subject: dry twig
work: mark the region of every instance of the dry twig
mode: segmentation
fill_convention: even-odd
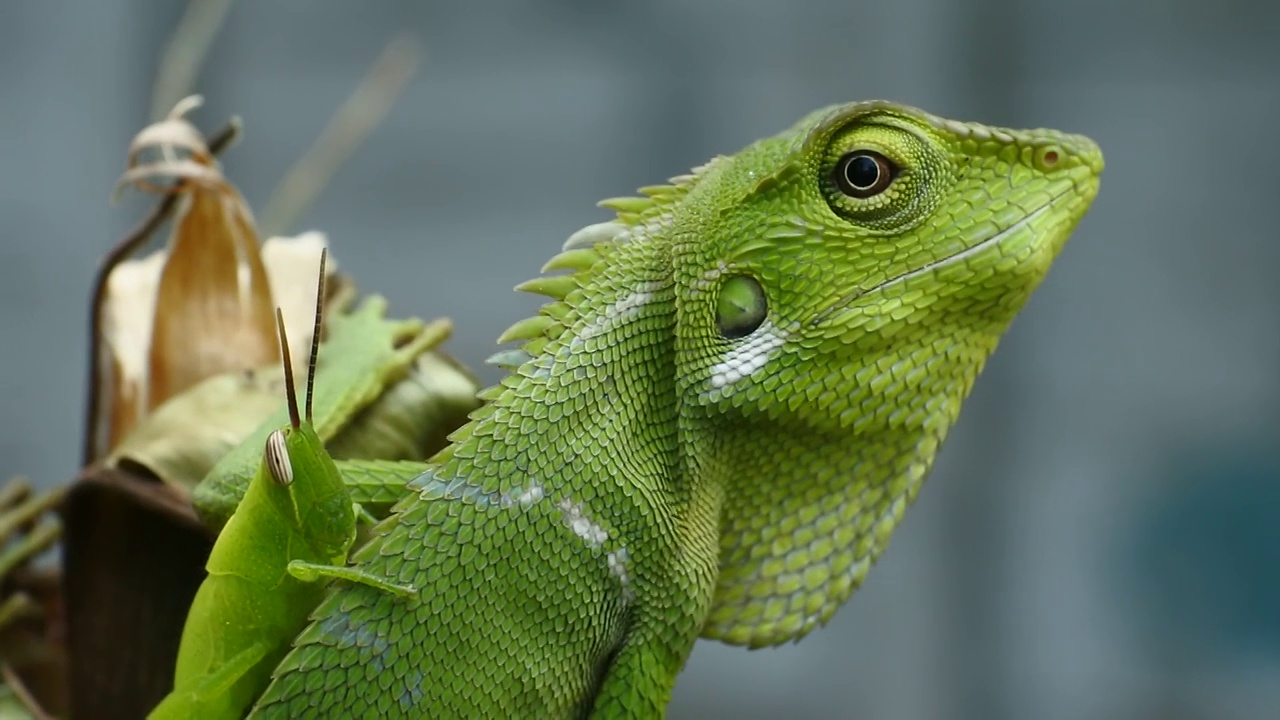
[[[320,193],[336,171],[387,115],[398,96],[415,72],[423,54],[420,43],[410,35],[400,35],[391,40],[369,73],[331,120],[315,143],[294,165],[273,193],[261,215],[260,225],[264,237],[283,234]]]

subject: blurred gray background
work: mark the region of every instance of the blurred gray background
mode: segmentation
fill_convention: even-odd
[[[247,127],[224,168],[257,209],[398,31],[410,30],[425,44],[426,62],[390,115],[292,230],[326,230],[339,260],[363,288],[385,292],[397,312],[455,319],[451,352],[478,369],[501,329],[534,311],[538,299],[513,293],[574,229],[607,216],[592,203],[662,179],[784,127],[819,104],[874,97],[902,100],[950,116],[1012,126],[1053,126],[1094,136],[1108,156],[1101,195],[1053,272],[988,366],[919,501],[866,585],[829,625],[795,646],[755,652],[702,642],[678,684],[670,715],[676,718],[1271,718],[1280,710],[1280,609],[1280,204],[1280,5],[1251,0],[1150,2],[1027,0],[690,0],[684,1],[504,0],[235,4],[196,83],[208,101],[191,119],[210,132],[238,113]],[[131,136],[146,123],[158,59],[186,3],[133,0],[0,4],[0,354],[1,474],[21,473],[53,485],[76,472],[81,430],[89,284],[100,255],[141,217],[151,200],[133,194],[114,209],[107,201]]]

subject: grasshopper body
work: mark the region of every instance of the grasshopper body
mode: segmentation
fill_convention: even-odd
[[[299,413],[282,315],[277,311],[285,374],[290,423],[268,435],[259,468],[237,509],[221,531],[205,566],[209,574],[198,590],[187,617],[175,670],[174,690],[148,715],[151,720],[175,718],[237,719],[266,686],[273,671],[325,591],[319,578],[344,577],[362,582],[359,572],[345,567],[347,553],[356,536],[358,514],[338,470],[313,426],[311,402],[323,293],[318,295],[316,323],[308,374],[305,418]],[[404,588],[368,581],[392,592],[410,592]]]

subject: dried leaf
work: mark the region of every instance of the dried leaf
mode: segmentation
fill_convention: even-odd
[[[220,458],[239,443],[279,406],[284,395],[283,374],[278,363],[255,370],[228,373],[207,378],[183,393],[163,403],[133,429],[113,450],[105,462],[106,467],[128,469],[140,475],[153,477],[176,489],[184,499]]]
[[[273,238],[260,245],[251,210],[231,183],[222,175],[201,133],[181,116],[201,103],[198,95],[180,102],[166,119],[142,130],[129,146],[128,167],[118,184],[177,197],[178,207],[168,247],[141,259],[122,262],[111,271],[101,309],[103,359],[110,388],[102,415],[107,418],[106,451],[112,450],[148,413],[207,378],[278,364],[279,348],[273,311],[278,304],[284,310],[290,341],[304,348],[310,341],[316,262],[327,241],[322,233],[306,233],[295,238]],[[337,263],[329,263],[328,278],[333,279]],[[326,290],[333,293],[339,286],[330,282]]]
[[[101,312],[101,340],[110,379],[110,396],[103,408],[107,417],[107,448],[113,448],[146,414],[146,385],[148,356],[154,315],[156,291],[167,253],[162,251],[139,260],[128,261],[118,265],[108,278],[106,294]]]
[[[187,495],[219,458],[240,442],[280,405],[284,396],[283,375],[278,358],[257,367],[243,367],[204,379],[137,418],[128,433],[114,442],[105,463],[107,467],[129,468],[158,479]],[[322,233],[311,232],[292,238],[270,238],[262,247],[263,262],[272,291],[285,314],[286,333],[292,346],[310,347],[314,324],[315,260],[328,242]],[[123,287],[112,296],[119,299],[103,327],[113,328],[146,291],[156,285],[166,252],[162,251],[144,259],[123,264],[118,272]],[[355,290],[345,278],[334,275],[335,262],[326,264],[328,306],[333,313],[345,311]],[[112,337],[134,341],[145,332],[124,324]],[[146,364],[135,349],[147,344],[128,346],[134,352],[118,356],[133,366]],[[308,355],[302,353],[293,358],[295,375],[305,376]]]
[[[160,277],[149,355],[147,408],[155,407],[207,377],[242,368],[266,364],[279,357],[280,349],[274,321],[274,304],[249,210],[234,189],[227,185],[211,191],[194,184],[174,231],[170,254]]]
[[[148,359],[146,406],[150,410],[205,378],[229,371],[267,364],[280,355],[274,320],[274,304],[251,212],[237,190],[222,176],[198,131],[180,116],[197,102],[183,101],[166,120],[143,130],[130,146],[130,169],[122,179],[146,190],[183,193],[170,242],[169,255],[160,274]],[[150,149],[161,156],[155,162],[139,165],[138,158]],[[177,182],[163,189],[148,180],[152,177],[164,177]]]
[[[82,444],[82,464],[87,466],[100,460],[134,422],[141,407],[140,390],[136,387],[121,389],[121,369],[115,354],[122,347],[110,348],[108,340],[123,326],[144,328],[140,340],[127,346],[137,349],[135,369],[145,367],[154,302],[154,286],[139,294],[148,305],[142,316],[127,314],[116,322],[117,328],[110,333],[104,328],[108,323],[107,314],[111,310],[112,280],[116,270],[139,255],[159,227],[169,220],[178,203],[178,195],[170,195],[155,206],[136,228],[112,248],[104,257],[93,282],[89,345],[89,372],[85,418],[85,432]],[[209,139],[207,151],[215,156],[229,147],[239,135],[241,124],[237,117],[233,119]],[[133,377],[144,377],[140,369]],[[117,281],[115,289],[117,293],[122,289]],[[151,275],[158,278],[158,268]],[[113,424],[113,415],[120,421]]]

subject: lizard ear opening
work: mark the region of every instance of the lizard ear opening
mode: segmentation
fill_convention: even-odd
[[[716,308],[716,321],[718,330],[722,337],[732,340],[747,336],[761,326],[767,315],[767,299],[760,283],[753,277],[742,275],[728,278],[721,287]]]

